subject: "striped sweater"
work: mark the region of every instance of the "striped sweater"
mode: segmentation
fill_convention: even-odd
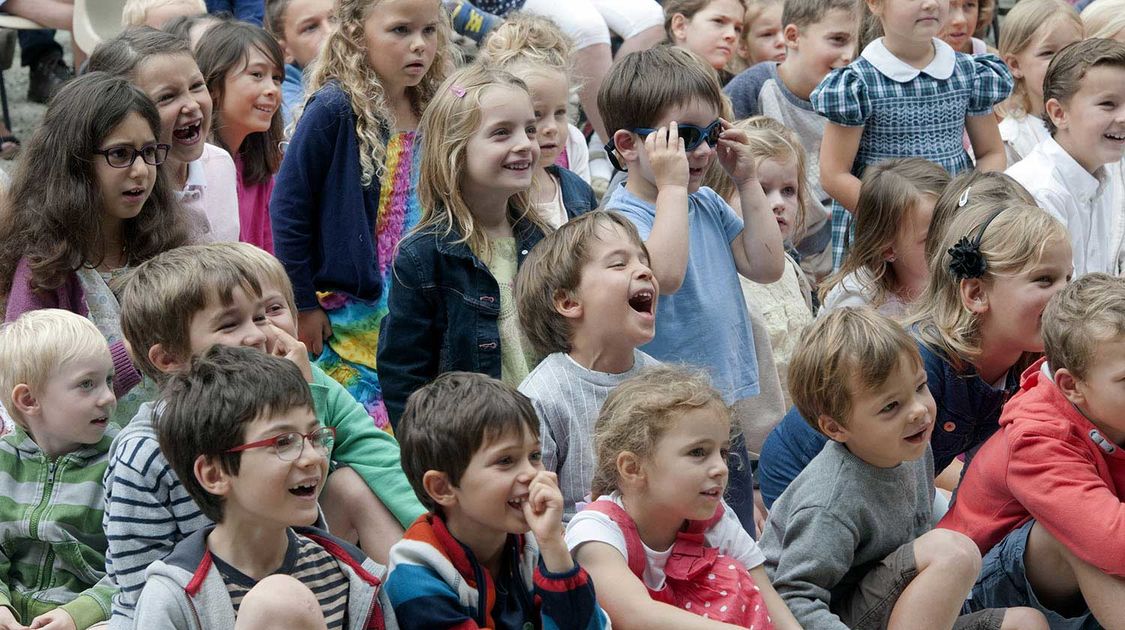
[[[18,427],[0,442],[0,604],[9,607],[21,623],[28,624],[37,616],[60,607],[70,615],[79,630],[108,619],[113,588],[105,572],[106,537],[102,529],[104,503],[101,481],[107,462],[107,453],[116,430],[112,425],[98,444],[84,447],[50,461],[26,432]]]
[[[556,574],[548,572],[539,558],[538,548],[532,535],[509,535],[503,555],[501,585],[497,587],[496,580],[448,530],[441,516],[428,514],[419,518],[390,550],[391,572],[384,586],[402,630],[439,628],[454,630],[489,628],[519,630],[534,628],[565,630],[600,630],[612,627],[608,617],[597,604],[593,584],[586,571],[577,565],[568,573]]]

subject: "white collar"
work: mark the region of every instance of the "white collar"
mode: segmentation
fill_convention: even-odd
[[[1100,167],[1092,174],[1062,147],[1057,142],[1053,137],[1049,137],[1040,143],[1037,147],[1053,166],[1071,191],[1076,196],[1086,202],[1094,198],[1107,182],[1107,170],[1104,166]]]
[[[188,163],[188,173],[184,188],[206,188],[207,184],[207,180],[202,157]]]
[[[926,67],[920,70],[904,62],[887,49],[882,38],[878,38],[866,46],[860,55],[869,62],[884,75],[893,80],[900,83],[906,83],[917,77],[921,72],[939,80],[946,80],[952,76],[956,61],[956,53],[950,46],[941,40],[936,38],[932,39],[935,52],[934,57]]]

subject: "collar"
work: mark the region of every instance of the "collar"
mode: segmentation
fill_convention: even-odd
[[[185,202],[198,201],[201,197],[207,186],[207,182],[205,169],[202,163],[204,158],[202,157],[187,164],[188,170],[186,183],[183,189],[174,193],[178,201]]]
[[[1061,181],[1066,182],[1067,187],[1077,197],[1087,202],[1097,195],[1107,182],[1107,171],[1104,166],[1100,167],[1092,174],[1079,163],[1052,137],[1048,137],[1036,147],[1057,172]]]
[[[920,70],[904,62],[887,49],[881,36],[864,48],[861,56],[874,66],[880,73],[897,82],[904,83],[911,81],[923,72],[937,80],[946,80],[952,76],[956,61],[956,53],[950,46],[941,40],[936,38],[932,39],[935,52],[934,57],[926,67]]]
[[[102,438],[97,444],[84,445],[55,459],[57,463],[66,459],[74,461],[79,468],[108,453],[110,445],[118,432],[117,428],[111,423],[107,428]],[[14,424],[13,430],[2,438],[18,451],[28,456],[46,458],[46,455],[25,429],[17,424]]]

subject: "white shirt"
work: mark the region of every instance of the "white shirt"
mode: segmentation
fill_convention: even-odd
[[[1036,145],[1051,137],[1042,118],[1025,114],[1018,116],[1009,114],[998,124],[1001,137],[1005,145],[1005,149],[1008,165],[1013,165],[1029,155]]]
[[[568,134],[565,146],[568,162],[568,169],[575,173],[587,183],[591,180],[589,161],[589,149],[583,134],[574,124],[568,124]]]
[[[1125,208],[1115,194],[1115,187],[1105,166],[1099,167],[1092,176],[1051,137],[1039,144],[1022,160],[1005,171],[1029,191],[1038,205],[1062,221],[1070,235],[1074,259],[1074,273],[1076,277],[1091,272],[1119,273],[1122,268],[1122,246],[1125,239]]]
[[[200,158],[188,164],[188,176],[183,190],[174,193],[181,203],[202,218],[203,233],[200,237],[201,242],[238,242],[240,228],[235,165],[230,155],[220,147],[207,143]]]
[[[860,269],[847,275],[837,284],[831,288],[825,298],[817,317],[821,318],[830,311],[845,307],[859,307],[872,306],[875,293],[871,273],[866,269]],[[900,318],[905,315],[909,307],[900,297],[892,292],[887,291],[885,302],[875,309],[881,314],[891,318]]]

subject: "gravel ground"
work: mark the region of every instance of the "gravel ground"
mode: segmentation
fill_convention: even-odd
[[[11,67],[3,72],[3,79],[6,89],[13,133],[25,143],[32,136],[46,110],[46,106],[29,101],[27,97],[29,78],[29,69],[20,65],[19,48],[17,44]],[[70,36],[68,32],[58,31],[55,38],[63,47],[68,63],[72,62],[69,47]],[[0,168],[9,172],[13,170],[15,161],[0,160]]]

